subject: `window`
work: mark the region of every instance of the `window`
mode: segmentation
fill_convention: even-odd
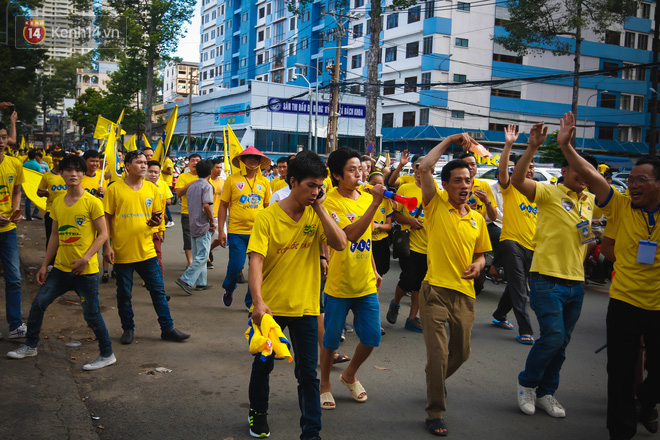
[[[424,55],[433,53],[433,38],[432,36],[428,36],[423,38],[423,53]]]
[[[406,58],[410,58],[417,57],[419,54],[419,42],[411,42],[406,45]]]
[[[258,18],[261,19],[265,17],[265,7],[264,9],[263,7],[259,9],[258,14]]]
[[[430,90],[430,85],[427,85],[431,83],[431,72],[423,72],[421,78],[421,91]]]
[[[456,38],[455,41],[455,45],[459,47],[468,47],[469,43],[469,40],[464,38]]]
[[[622,71],[622,78],[624,79],[642,81],[646,81],[646,70],[642,68],[638,67],[633,67],[636,65],[627,63],[623,63],[623,67],[628,67]]]
[[[386,80],[388,81],[384,81],[383,86],[384,84],[383,90],[383,94],[386,95],[390,95],[395,94],[395,80]]]
[[[608,108],[615,109],[616,107],[616,95],[603,93],[602,95],[601,93],[601,100],[600,107],[604,108]]]
[[[425,19],[426,19],[434,17],[434,9],[435,3],[434,5],[434,0],[430,0],[425,2]]]
[[[256,64],[259,65],[263,64],[264,62],[264,60],[263,53],[259,53],[261,54],[257,54],[257,60]]]
[[[644,97],[642,96],[633,96],[633,102],[632,111],[639,112],[643,112],[644,106]]]
[[[605,33],[604,39],[604,43],[619,46],[620,44],[621,33],[617,31],[607,30]]]
[[[308,38],[304,38],[303,40],[302,38],[300,45],[300,49],[303,50],[308,48],[309,39]]]
[[[354,7],[357,8],[364,6],[364,0],[354,0]]]
[[[216,31],[214,30],[212,30],[211,35],[211,39],[215,39],[216,37]]]
[[[470,3],[464,2],[458,2],[457,5],[457,10],[464,11],[470,11]]]
[[[386,128],[390,128],[394,126],[394,114],[392,113],[383,113],[382,116],[382,127]]]
[[[507,62],[509,63],[522,64],[523,59],[519,56],[514,56],[499,54],[495,54],[494,52],[493,57],[493,61]]]
[[[451,113],[451,118],[458,119],[464,119],[465,115],[465,112],[462,110],[452,110]]]
[[[221,5],[221,15],[224,15],[225,13],[225,5],[223,5],[225,4]]]
[[[296,44],[294,43],[289,43],[289,56],[291,56],[295,55]]]
[[[266,6],[266,15],[271,15],[272,11],[272,4],[270,3],[269,2]]]
[[[241,44],[247,44],[247,39],[248,41],[247,34],[245,34],[241,36]]]
[[[215,9],[212,13],[212,19],[216,19],[216,12]]]
[[[264,53],[264,62],[268,62],[270,61],[269,52],[267,49]]]
[[[220,45],[219,47],[218,45],[217,54],[218,56],[222,56],[223,54],[223,52],[224,46]]]
[[[410,127],[415,126],[415,112],[413,111],[411,112],[404,112],[403,115],[403,122],[402,126],[406,127]]]
[[[260,42],[264,41],[264,31],[262,30],[258,32],[258,42]]]
[[[225,72],[229,72],[231,69],[231,65],[230,63],[226,63],[225,66],[224,70]]]
[[[385,49],[385,62],[392,62],[396,61],[397,49],[396,47],[389,47]]]
[[[290,23],[289,30],[292,31],[296,29],[296,21],[295,17],[291,17],[293,18],[290,18]]]
[[[206,61],[208,60],[208,52],[204,52],[203,57],[205,62]]]
[[[291,82],[294,81],[293,74],[294,76],[294,72],[295,73],[293,68],[291,68],[287,70],[287,82]]]
[[[647,50],[648,48],[648,35],[644,34],[638,34],[637,47],[638,49]]]
[[[224,35],[224,24],[220,26],[219,36],[220,34],[221,36]]]
[[[619,127],[618,134],[618,140],[622,142],[641,142],[641,127]]]
[[[353,69],[361,68],[362,66],[362,56],[363,55],[360,54],[352,56],[351,67]]]
[[[245,67],[246,65],[246,57],[242,57],[240,60],[240,65],[241,67]]]
[[[427,108],[423,108],[421,109],[420,110],[420,120],[419,125],[422,126],[428,126],[429,124],[429,109]]]
[[[266,30],[266,39],[269,39],[271,36],[271,29],[270,27],[266,27],[265,32]]]
[[[212,59],[215,58],[215,50],[213,49],[212,48],[210,56]]]
[[[363,36],[363,25],[362,23],[353,26],[353,38],[359,38]]]
[[[625,32],[624,45],[625,47],[634,48],[635,46],[635,40],[636,34],[633,32]]]
[[[454,82],[461,83],[465,83],[467,80],[467,78],[465,74],[454,74],[453,79]]]
[[[650,19],[650,15],[651,7],[650,3],[642,3],[640,9],[640,18],[649,19]]]
[[[414,77],[409,77],[405,78],[404,94],[405,93],[412,92],[416,92],[417,90],[417,78],[416,76]]]
[[[387,16],[387,29],[390,29],[398,27],[398,13],[392,13]]]
[[[242,16],[242,20],[243,22],[247,22],[249,18],[249,16],[247,12],[244,12]]]
[[[619,64],[614,62],[603,62],[603,70],[608,71],[604,73],[612,77],[618,77],[619,68]]]
[[[408,11],[408,21],[407,19],[408,24],[414,23],[420,21],[421,15],[421,6],[415,6],[417,7],[410,8]]]
[[[283,70],[279,70],[274,72],[273,71],[272,78],[274,83],[282,83],[282,79]]]
[[[520,99],[521,97],[521,93],[520,91],[516,91],[500,89],[491,89],[491,96],[497,96],[511,98],[515,98]]]

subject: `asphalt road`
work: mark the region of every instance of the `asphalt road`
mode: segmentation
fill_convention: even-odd
[[[252,359],[243,334],[247,327],[247,313],[240,300],[248,287],[240,284],[231,309],[221,303],[221,286],[226,266],[227,250],[215,250],[215,269],[208,272],[213,289],[189,296],[174,283],[185,268],[179,217],[175,214],[176,226],[167,230],[163,251],[166,289],[171,296],[170,306],[176,327],[193,335],[184,343],[163,342],[149,295],[136,275],[133,293],[136,327],[134,344],[126,346],[119,344],[121,329],[116,309],[114,280],[100,287],[101,304],[118,362],[113,366],[94,372],[82,372],[81,366],[98,355],[97,345],[85,325],[76,295],[72,292],[55,301],[46,314],[38,357],[19,360],[0,357],[0,424],[1,438],[200,439],[248,439],[248,384]],[[567,411],[566,419],[553,419],[542,411],[531,417],[520,413],[516,401],[516,376],[523,367],[529,347],[515,341],[516,332],[493,327],[490,316],[504,287],[489,283],[477,300],[471,359],[448,381],[448,411],[445,416],[451,437],[471,439],[606,439],[606,354],[593,352],[605,343],[606,290],[587,289],[583,311],[567,353],[557,397]],[[408,301],[404,299],[399,323],[390,326],[384,318],[398,278],[399,267],[395,259],[389,273],[385,275],[380,298],[385,335],[381,345],[357,373],[369,396],[367,403],[355,403],[338,378],[346,363],[333,368],[332,383],[337,409],[323,412],[323,438],[328,439],[364,439],[433,438],[425,429],[425,350],[421,334],[403,329],[403,318],[408,312]],[[271,376],[269,421],[272,439],[294,439],[299,437],[299,413],[293,364],[278,360]],[[23,222],[19,229],[22,259],[26,269],[39,265],[43,254],[43,224]],[[31,273],[26,274],[22,312],[26,320],[36,289]],[[339,352],[351,356],[358,339],[351,332]],[[1,353],[17,348],[19,342],[0,340]],[[641,426],[637,438],[651,438]],[[77,340],[83,345],[69,348],[65,343]],[[156,372],[157,366],[172,370],[168,373]],[[0,308],[4,300],[4,286],[0,291]],[[7,335],[7,325],[1,324],[0,331]]]

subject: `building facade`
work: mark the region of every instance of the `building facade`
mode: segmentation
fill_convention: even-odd
[[[191,90],[193,95],[198,95],[198,67],[197,63],[189,62],[184,62],[178,63],[170,62],[165,68],[163,74],[163,102],[168,103],[176,101],[182,98],[187,98]]]

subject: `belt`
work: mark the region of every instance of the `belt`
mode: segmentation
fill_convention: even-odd
[[[578,285],[582,285],[583,283],[582,281],[570,280],[563,279],[534,272],[530,272],[530,277],[532,278],[545,280],[568,287],[574,287]]]

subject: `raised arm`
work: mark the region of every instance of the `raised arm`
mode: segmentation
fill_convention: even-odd
[[[547,137],[548,127],[544,125],[544,121],[534,125],[530,131],[528,145],[523,155],[518,162],[510,179],[515,188],[523,194],[530,202],[534,202],[536,193],[536,181],[526,179],[527,171],[538,149],[545,141]]]
[[[564,114],[560,122],[561,126],[557,137],[557,141],[570,167],[587,183],[590,191],[596,196],[596,200],[600,203],[604,203],[610,195],[611,188],[604,177],[590,164],[586,160],[580,156],[570,143],[572,137],[575,130],[575,118],[572,112]]]
[[[512,147],[519,135],[515,125],[509,125],[505,129],[505,145],[500,158],[498,170],[498,179],[500,186],[504,188],[508,187],[510,179],[509,180],[508,167],[509,159]]]
[[[347,245],[347,238],[346,234],[329,215],[325,208],[323,207],[322,203],[325,199],[325,195],[321,199],[317,199],[312,206],[315,212],[319,217],[327,240],[328,246],[338,251],[342,251]],[[322,251],[321,255],[326,257],[326,262],[329,255],[324,246],[321,246]]]
[[[447,137],[430,151],[420,163],[419,169],[421,176],[421,184],[423,203],[426,206],[437,192],[437,186],[432,174],[436,163],[452,143],[460,144],[465,151],[473,139],[465,133],[459,133]]]
[[[397,166],[395,170],[391,172],[388,181],[388,185],[391,186],[398,187],[397,182],[401,171],[404,166],[408,163],[409,157],[409,152],[407,149],[402,152],[401,159]]]

